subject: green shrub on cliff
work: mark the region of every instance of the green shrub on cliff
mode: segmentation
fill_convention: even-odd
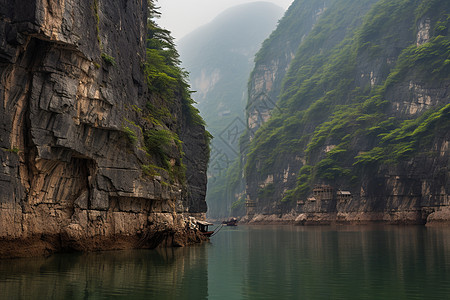
[[[251,142],[244,173],[249,177],[262,178],[273,173],[278,157],[283,154],[304,158],[301,164],[308,167],[299,171],[296,185],[277,197],[285,202],[292,202],[297,199],[306,197],[315,183],[353,182],[365,172],[376,172],[379,165],[396,164],[421,153],[422,149],[428,149],[438,134],[443,134],[450,129],[449,105],[440,105],[416,114],[392,117],[392,102],[400,102],[395,91],[402,84],[408,84],[411,80],[424,85],[435,82],[442,82],[450,78],[449,5],[444,1],[406,0],[356,1],[335,1],[300,47],[285,78],[283,89],[277,104],[279,108],[268,122],[261,127]],[[417,46],[416,41],[419,24],[431,17],[430,38]],[[359,26],[355,20],[352,10],[355,5],[373,5]],[[334,30],[347,20],[356,26],[346,31],[347,35],[340,33],[340,40],[333,45],[329,42],[338,35]],[[378,78],[367,78],[375,68]],[[338,10],[342,12],[339,18],[333,17]]]
[[[184,154],[182,150],[182,143],[177,134],[169,130],[161,129],[154,129],[144,131],[144,140],[145,150],[158,160],[158,162],[169,174],[172,180],[178,179],[179,181],[183,181],[185,176],[185,166],[183,163],[182,158]]]
[[[166,105],[173,102],[179,97],[182,101],[182,108],[188,121],[192,124],[205,125],[198,111],[193,105],[195,103],[191,96],[190,86],[187,82],[188,74],[180,66],[179,54],[176,49],[173,38],[168,30],[159,27],[155,20],[160,15],[153,1],[148,1],[148,9],[147,38],[146,46],[147,50],[147,57],[143,67],[146,75],[149,89],[152,93],[163,99]]]
[[[179,128],[184,120],[180,120],[180,124],[176,124],[177,116],[180,117],[177,108],[181,108],[185,120],[190,124],[196,126],[204,126],[204,122],[197,109],[193,106],[194,102],[191,97],[190,87],[187,81],[187,74],[180,66],[179,55],[169,31],[161,28],[155,20],[160,15],[155,5],[155,1],[149,0],[148,5],[147,35],[146,46],[146,59],[142,67],[147,80],[148,90],[152,96],[146,105],[145,111],[137,111],[148,124],[142,131],[144,148],[151,160],[167,172],[172,180],[185,181],[185,167],[182,161],[184,155],[181,142],[178,136]],[[144,173],[151,177],[157,173],[153,164],[142,165]],[[208,144],[211,137],[206,131],[205,140]]]

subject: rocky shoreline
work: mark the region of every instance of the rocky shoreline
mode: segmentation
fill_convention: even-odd
[[[127,232],[104,234],[97,234],[87,235],[85,230],[78,224],[72,224],[66,227],[59,233],[54,234],[49,232],[15,238],[7,237],[0,238],[0,257],[3,259],[25,257],[47,256],[55,253],[66,252],[87,252],[117,250],[132,249],[151,249],[163,247],[182,247],[204,242],[208,239],[200,232],[195,224],[196,219],[190,216],[182,216],[175,214],[161,213],[152,215],[153,221],[149,222],[150,226],[139,229],[131,228]]]
[[[366,225],[375,224],[398,225],[414,225],[437,226],[450,226],[450,208],[445,207],[441,210],[426,214],[422,211],[412,211],[382,212],[361,212],[339,213],[299,213],[291,212],[287,214],[256,214],[250,217],[246,216],[242,217],[238,222],[242,224],[257,225],[302,225],[306,226],[311,225]]]

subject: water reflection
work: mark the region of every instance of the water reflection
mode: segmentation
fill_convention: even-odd
[[[240,226],[236,228],[225,228],[208,243],[190,248],[130,251],[55,255],[48,258],[8,260],[0,262],[0,298],[9,299],[447,299],[450,294],[450,228],[398,227],[346,227]]]
[[[450,296],[450,274],[449,229],[439,228],[407,227],[340,227],[336,229],[328,227],[309,228],[301,227],[274,227],[271,235],[266,234],[267,229],[254,227],[249,235],[248,249],[249,257],[243,295],[245,299],[276,298],[303,299],[428,299],[442,299]]]
[[[48,258],[5,260],[0,262],[0,289],[3,299],[131,299],[178,299],[185,297],[192,299],[206,299],[208,279],[207,268],[207,248],[202,246],[187,248],[104,252],[84,254],[67,254],[55,255]]]

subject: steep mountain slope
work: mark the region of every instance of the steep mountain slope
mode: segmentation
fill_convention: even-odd
[[[255,58],[255,66],[253,70],[248,84],[249,96],[247,106],[249,133],[252,137],[261,124],[268,120],[280,94],[283,79],[288,69],[290,63],[294,57],[300,44],[310,32],[332,1],[326,0],[324,1],[301,1],[301,3],[290,7],[276,29],[269,38],[265,40],[261,48],[258,52]]]
[[[189,230],[190,216],[203,217],[206,211],[205,194],[208,153],[207,134],[188,94],[169,35],[147,19],[148,13],[154,13],[153,2],[127,1],[123,2],[85,1],[2,1],[0,3],[0,117],[0,253],[2,257],[40,254],[67,249],[92,250],[138,247],[154,247],[160,244],[181,245],[202,239],[194,230]]]
[[[245,91],[246,81],[253,66],[253,57],[263,41],[275,27],[277,22],[281,17],[284,11],[279,7],[269,2],[254,2],[233,7],[225,11],[208,24],[198,29],[184,38],[179,43],[179,50],[184,66],[190,74],[190,81],[196,92],[193,96],[197,102],[198,106],[210,129],[216,131],[222,128],[217,119],[219,117],[223,118],[222,124],[229,122],[236,116],[242,116],[246,98],[242,98]]]
[[[180,54],[184,66],[190,74],[191,87],[196,91],[193,95],[212,135],[215,137],[212,142],[211,164],[208,173],[210,177],[207,196],[208,208],[208,215],[215,218],[227,217],[231,204],[235,200],[233,195],[227,195],[226,180],[225,176],[239,152],[238,146],[239,136],[245,128],[245,118],[244,113],[246,97],[246,85],[247,79],[253,66],[253,57],[263,41],[275,27],[278,19],[282,17],[283,9],[273,4],[265,2],[254,2],[233,7],[225,11],[208,24],[198,29],[184,38],[179,43]]]
[[[256,120],[251,110],[247,110],[249,129],[261,127],[253,137],[248,133],[246,141],[251,141],[244,156],[247,201],[250,214],[283,214],[303,222],[349,222],[373,220],[421,223],[438,219],[448,220],[449,190],[449,102],[450,71],[449,6],[447,1],[421,1],[417,0],[377,1],[334,0],[329,2],[326,11],[322,13],[314,27],[301,43],[284,79],[278,102],[266,120]],[[255,68],[249,83],[250,91],[264,78],[271,77]],[[268,88],[263,86],[260,92],[249,92],[249,103],[258,103],[258,94],[267,93]],[[300,10],[306,1],[295,1],[291,6]],[[273,43],[270,38],[265,44]],[[312,1],[318,4],[324,1]]]

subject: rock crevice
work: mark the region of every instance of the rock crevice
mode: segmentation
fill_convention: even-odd
[[[127,123],[144,126],[138,113],[153,97],[147,92],[145,78],[141,67],[145,58],[147,1],[126,1],[125,5],[100,1],[20,1],[1,0],[0,5],[0,159],[0,253],[3,257],[11,256],[34,255],[67,249],[90,250],[189,244],[203,239],[198,232],[186,229],[190,214],[201,219],[206,211],[205,202],[207,151],[204,126],[190,124],[182,113],[177,115],[176,126],[184,145],[185,159],[188,163],[187,182],[169,182],[167,178],[147,176],[142,169],[147,160],[145,152],[130,142],[122,129]],[[178,100],[173,103],[174,111],[181,111],[182,102]]]

